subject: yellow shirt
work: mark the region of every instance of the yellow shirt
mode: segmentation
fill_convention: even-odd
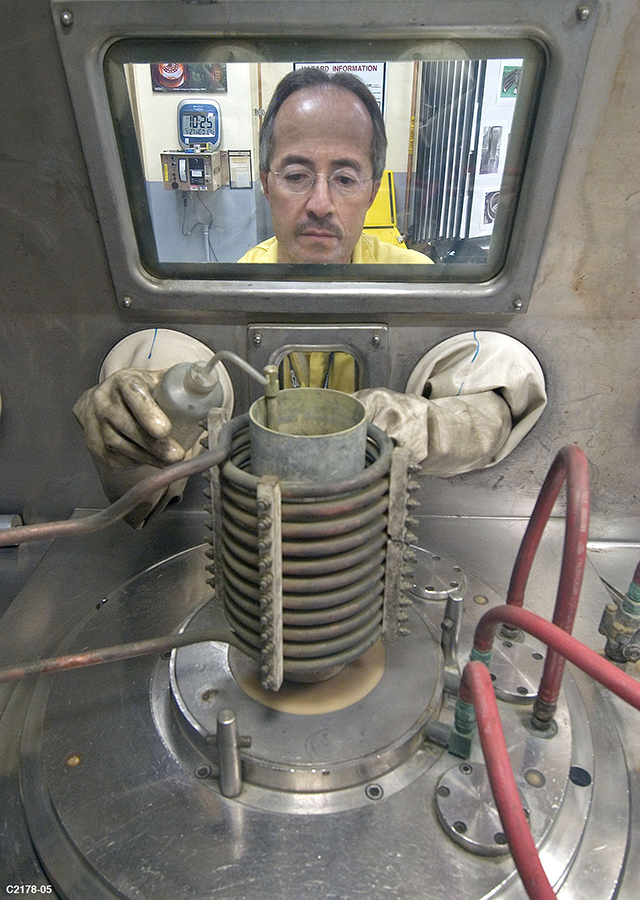
[[[349,354],[337,351],[330,354],[322,351],[314,351],[310,353],[292,352],[282,361],[281,376],[284,388],[297,387],[326,387],[347,392],[354,392],[357,388],[357,378],[353,357]],[[362,234],[354,248],[351,262],[363,264],[432,264],[432,259],[416,251],[383,242],[375,236],[368,234]],[[250,250],[238,262],[243,263],[278,263],[278,246],[276,237],[271,237]]]
[[[383,242],[373,235],[367,234],[362,234],[355,246],[352,256],[351,262],[357,264],[431,264],[432,260],[425,255],[416,251]],[[245,253],[238,262],[242,263],[278,263],[278,246],[276,237],[272,237],[262,242]]]

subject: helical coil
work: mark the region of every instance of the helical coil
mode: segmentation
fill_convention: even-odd
[[[373,425],[368,426],[367,461],[363,473],[335,484],[282,482],[283,645],[285,678],[296,681],[317,680],[330,676],[343,665],[359,657],[380,638],[382,631],[389,473],[393,445],[390,439]],[[220,470],[222,563],[224,607],[228,622],[242,642],[248,655],[259,661],[261,647],[259,541],[256,491],[259,478],[250,473],[251,451],[246,420],[240,419],[230,455]]]

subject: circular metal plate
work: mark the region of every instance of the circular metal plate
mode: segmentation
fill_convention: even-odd
[[[464,573],[461,568],[455,561],[415,546],[411,546],[417,556],[412,577],[413,585],[408,592],[414,598],[425,600],[444,600],[453,593],[464,594],[466,580]]]
[[[231,708],[236,715],[240,732],[251,737],[251,749],[242,751],[244,778],[251,783],[292,791],[326,791],[348,787],[378,777],[406,760],[416,749],[422,730],[441,703],[443,676],[442,653],[431,626],[414,610],[411,614],[411,633],[385,646],[386,663],[379,679],[365,695],[329,713],[302,715],[279,710],[275,729],[273,708],[249,695],[234,678],[227,646],[218,644],[202,644],[185,647],[173,652],[171,667],[172,694],[187,734],[199,749],[206,753],[204,740],[215,732],[218,711]],[[224,625],[219,604],[212,601],[199,610],[188,623],[186,630]],[[317,687],[297,686],[297,694],[313,694]],[[357,676],[360,665],[355,661],[351,669]],[[342,672],[338,677],[348,688],[348,681]],[[211,683],[217,687],[213,695],[210,690]]]
[[[221,797],[214,767],[182,733],[172,712],[169,660],[136,659],[39,678],[35,686],[21,736],[20,793],[33,847],[57,895],[68,900],[183,900],[222,897],[226,900],[317,900],[318,896],[341,900],[386,900],[395,897],[436,900],[522,899],[522,889],[510,856],[487,859],[467,852],[445,834],[436,817],[434,797],[439,778],[452,767],[452,758],[433,744],[420,745],[409,759],[372,781],[336,791],[297,793],[246,784],[238,800]],[[612,900],[624,860],[629,823],[624,757],[618,735],[596,689],[583,677],[579,689],[567,671],[558,711],[558,735],[549,741],[528,732],[526,706],[499,704],[513,769],[526,780],[532,827],[539,840],[542,861],[557,892],[592,900]],[[168,633],[207,601],[202,547],[147,570],[109,595],[63,650],[72,651]],[[463,646],[482,609],[472,602],[475,595],[491,596],[490,588],[470,577]],[[420,659],[399,688],[400,695],[374,712],[383,721],[420,678]],[[594,776],[589,784],[572,781],[566,775],[573,765]],[[268,710],[274,736],[279,728],[280,712]],[[482,763],[480,747],[474,743],[470,764]],[[445,695],[444,723],[452,720],[452,704]],[[436,628],[443,605],[432,603]],[[316,719],[330,728],[334,713]],[[591,882],[595,865],[599,873],[595,893]],[[22,882],[29,881],[28,850]],[[599,852],[605,832],[608,853]]]
[[[520,642],[508,640],[495,640],[489,668],[497,697],[509,702],[528,703],[535,699],[542,674],[545,656],[538,647],[526,642]]]
[[[510,852],[496,807],[485,764],[474,762],[473,764],[465,763],[453,767],[443,774],[438,783],[436,791],[436,807],[440,823],[448,835],[458,844],[468,851],[483,856],[501,856]],[[522,798],[524,808],[528,816],[526,801]]]

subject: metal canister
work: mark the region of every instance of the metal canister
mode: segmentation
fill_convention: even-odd
[[[346,393],[320,388],[298,388],[280,391],[273,399],[261,398],[252,405],[250,411],[251,469],[254,475],[274,475],[285,481],[300,482],[315,482],[336,481],[354,476],[363,471],[366,457],[367,425],[365,409],[360,401]]]

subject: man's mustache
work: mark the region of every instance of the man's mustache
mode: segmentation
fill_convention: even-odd
[[[334,237],[340,240],[344,237],[344,233],[340,226],[335,222],[329,219],[317,219],[309,217],[303,222],[295,226],[294,235],[299,236],[309,231],[320,231]]]

